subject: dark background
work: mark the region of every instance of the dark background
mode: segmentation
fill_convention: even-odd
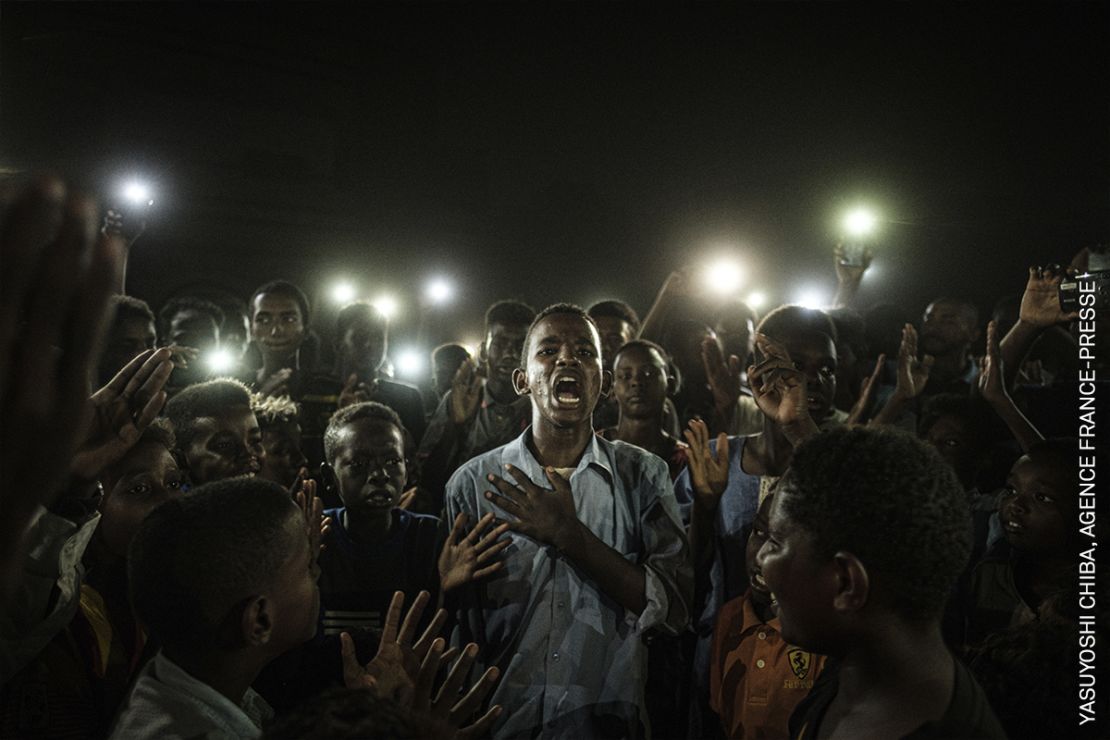
[[[452,276],[461,289],[454,305],[432,317],[432,340],[478,337],[482,310],[494,299],[519,296],[535,305],[622,297],[644,313],[668,271],[729,251],[747,264],[749,283],[781,303],[812,284],[831,296],[835,283],[831,254],[843,208],[860,200],[875,205],[884,217],[875,265],[864,286],[861,303],[895,299],[916,310],[937,293],[967,294],[987,310],[996,297],[1021,291],[1027,264],[1069,260],[1079,248],[1107,238],[1110,207],[1108,13],[1100,4],[874,6],[775,4],[650,9],[632,6],[281,5],[57,4],[5,2],[0,10],[0,167],[6,175],[48,169],[79,179],[109,200],[130,175],[150,180],[158,203],[131,259],[128,290],[155,305],[190,283],[216,283],[246,296],[263,280],[288,276],[319,297],[339,275],[355,279],[366,297],[388,288],[403,300],[397,333],[412,335],[421,283],[434,273]]]

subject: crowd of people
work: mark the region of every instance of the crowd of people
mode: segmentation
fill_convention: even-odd
[[[198,290],[157,308],[123,291],[129,238],[58,180],[46,178],[7,195],[2,226],[0,573],[0,737],[25,738],[480,738],[1040,738],[1077,736],[1079,490],[1075,420],[1079,352],[1058,292],[1069,271],[1088,269],[1086,249],[1072,263],[999,279],[998,295],[938,296],[926,306],[856,305],[867,264],[833,260],[840,288],[833,308],[782,305],[761,315],[733,301],[706,317],[687,273],[672,272],[644,319],[617,297],[586,307],[498,300],[487,308],[479,352],[453,342],[435,349],[427,388],[397,381],[390,372],[388,319],[368,303],[350,303],[325,327],[294,280],[264,280],[248,298]],[[238,372],[216,375],[200,358],[218,347],[234,357]],[[1110,355],[1101,344],[1094,364],[1101,378]],[[998,300],[985,322],[976,303]],[[1110,625],[1096,625],[1101,655]]]

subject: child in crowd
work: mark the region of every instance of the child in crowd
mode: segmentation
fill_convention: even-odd
[[[719,715],[721,731],[729,738],[788,738],[788,720],[794,708],[808,693],[824,666],[825,657],[791,645],[781,636],[781,624],[773,610],[773,597],[756,563],[756,556],[766,540],[772,493],[765,497],[760,505],[747,542],[746,559],[749,576],[749,588],[743,595],[726,603],[719,611],[713,634],[710,663],[709,700],[711,708]]]
[[[989,635],[1033,619],[1042,602],[1077,578],[1078,533],[1076,528],[1078,479],[1076,463],[1080,455],[1077,440],[1054,439],[1036,443],[1015,463],[999,500],[999,513],[1004,535],[974,569],[965,602],[968,611],[965,643],[972,646],[979,644]]]
[[[674,378],[669,374],[667,354],[658,344],[644,340],[632,340],[615,352],[612,396],[618,405],[618,425],[598,431],[602,437],[611,441],[620,440],[643,448],[667,461],[673,480],[685,468],[687,445],[667,432],[664,427],[664,405],[668,394],[674,387]]]
[[[948,595],[971,550],[967,500],[954,473],[931,448],[908,434],[892,430],[841,427],[815,436],[796,448],[789,471],[781,481],[771,506],[766,540],[757,553],[756,566],[776,600],[783,639],[806,650],[830,656],[828,664],[809,695],[797,706],[790,720],[790,737],[804,739],[823,737],[1005,738],[975,678],[944,646],[939,621]]]
[[[281,397],[254,395],[252,399],[252,409],[260,428],[263,453],[259,475],[262,479],[270,480],[291,490],[307,461],[301,449],[301,428],[299,423],[297,405],[288,397]]]
[[[174,396],[166,406],[165,413],[172,425],[176,436],[178,457],[186,469],[190,484],[197,486],[235,476],[257,474],[261,469],[261,460],[264,455],[261,432],[251,406],[251,392],[240,381],[224,378],[191,385]]]

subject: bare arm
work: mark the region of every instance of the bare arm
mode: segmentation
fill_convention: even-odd
[[[1043,267],[1029,267],[1029,277],[1021,301],[1018,321],[1000,342],[1000,355],[1002,367],[1002,380],[1006,389],[1012,389],[1023,362],[1034,342],[1046,328],[1078,318],[1078,313],[1064,313],[1059,303],[1059,286],[1065,275],[1064,271],[1056,266]]]
[[[642,323],[638,338],[645,339],[661,343],[671,316],[677,303],[686,294],[688,279],[682,271],[673,271],[665,280],[651,308]]]
[[[1002,380],[1003,374],[1001,364],[996,323],[992,321],[988,324],[986,354],[982,361],[978,387],[981,395],[1005,423],[1021,447],[1023,452],[1027,452],[1035,443],[1043,440],[1043,436],[1027,418],[1019,410],[1009,395]]]

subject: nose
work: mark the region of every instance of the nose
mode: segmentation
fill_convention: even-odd
[[[384,463],[372,465],[369,476],[370,480],[375,482],[384,481],[388,481],[389,477],[389,474]]]
[[[761,571],[765,570],[764,569],[764,563],[765,559],[764,554],[766,549],[766,545],[767,541],[765,540],[760,546],[759,550],[757,551],[755,560],[757,568]]]
[[[563,365],[578,364],[578,359],[574,353],[574,348],[568,344],[561,347],[557,358],[557,365]]]

